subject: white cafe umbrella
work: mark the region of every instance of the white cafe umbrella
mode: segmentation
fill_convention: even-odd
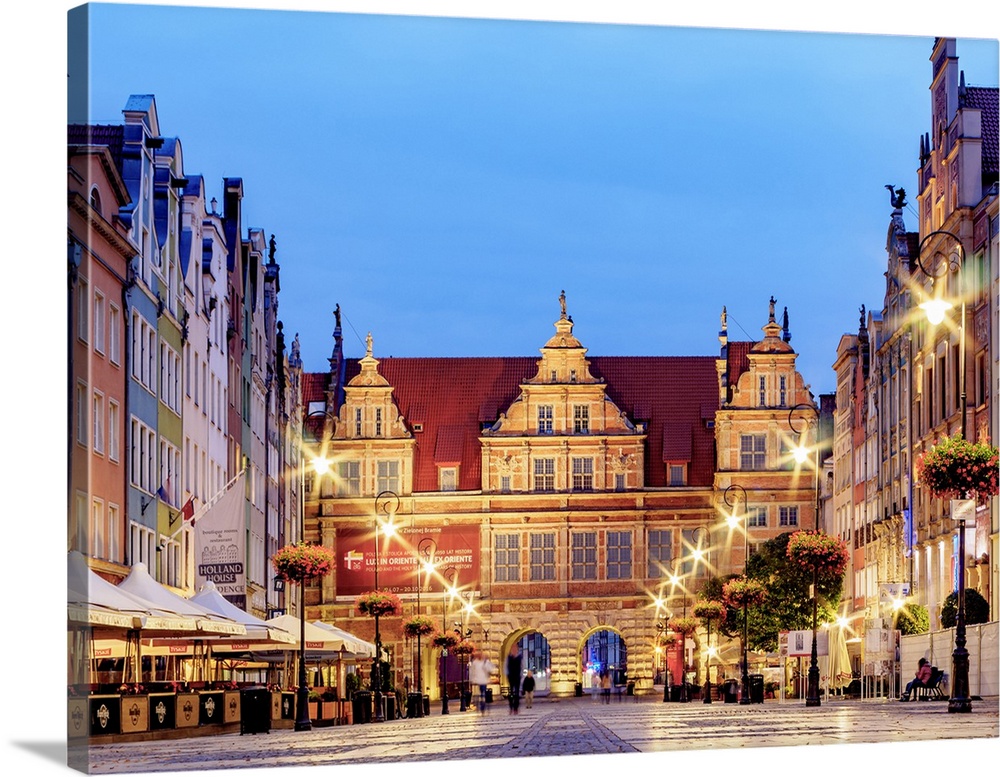
[[[277,643],[275,647],[296,642],[296,636],[282,628],[269,624],[263,620],[239,608],[223,596],[212,581],[207,581],[199,593],[191,597],[189,601],[199,605],[213,612],[243,624],[246,630],[244,642],[272,642]]]

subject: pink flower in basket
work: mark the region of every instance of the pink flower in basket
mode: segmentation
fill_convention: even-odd
[[[272,562],[278,578],[288,581],[297,581],[323,576],[329,573],[333,567],[334,561],[334,555],[331,549],[318,545],[312,545],[302,542],[292,545],[287,545],[276,552],[272,558]]]
[[[476,649],[476,645],[472,642],[468,640],[462,640],[452,648],[452,654],[459,656],[470,656]]]
[[[359,613],[371,616],[397,615],[402,609],[402,602],[396,594],[386,591],[370,591],[360,594],[356,601],[356,606]]]
[[[408,637],[419,637],[427,635],[434,631],[435,627],[433,622],[427,617],[418,615],[403,624],[403,630]]]
[[[431,641],[434,646],[445,649],[451,649],[459,643],[459,638],[454,632],[446,631],[443,632],[439,631],[432,636]]]
[[[694,606],[693,612],[696,617],[708,621],[719,621],[724,619],[726,615],[726,611],[724,605],[718,601],[710,600],[697,602]]]
[[[693,633],[697,629],[699,624],[697,618],[688,617],[672,618],[668,623],[668,627],[673,631],[679,634],[686,635]]]

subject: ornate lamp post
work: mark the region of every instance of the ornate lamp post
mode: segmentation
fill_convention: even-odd
[[[962,439],[966,438],[967,397],[966,390],[966,300],[962,289],[961,278],[965,268],[965,250],[960,238],[949,231],[937,230],[929,233],[920,241],[915,260],[921,271],[931,279],[932,289],[938,279],[954,267],[959,273],[959,296],[961,300],[959,327],[959,364],[958,368],[960,428]],[[957,590],[957,609],[955,633],[955,645],[952,656],[953,668],[948,712],[971,712],[972,708],[969,692],[969,655],[966,646],[965,575],[965,520],[963,516],[959,520],[959,550]],[[920,260],[927,241],[937,236],[946,236],[955,242],[955,252],[949,257],[942,274],[931,274]],[[941,323],[952,304],[936,295],[920,305],[930,323],[935,325]]]
[[[375,498],[375,537],[374,591],[378,592],[379,559],[380,555],[379,534],[384,531],[387,537],[394,533],[393,518],[400,504],[400,498],[396,493],[390,490],[386,490],[379,493]],[[376,655],[372,672],[372,681],[374,686],[375,722],[384,722],[381,670],[382,658],[382,646],[380,628],[380,612],[376,608],[374,615]],[[385,516],[385,523],[380,527],[379,520],[380,514]]]
[[[698,602],[693,611],[695,616],[704,620],[706,627],[706,655],[705,678],[703,693],[703,702],[707,704],[712,703],[711,694],[710,672],[711,658],[713,652],[711,646],[711,625],[714,620],[721,620],[725,618],[725,607],[719,602],[710,600]]]
[[[462,653],[461,649],[469,645],[462,644],[472,636],[472,629],[466,627],[466,618],[474,612],[471,598],[475,593],[470,591],[470,599],[469,603],[464,603],[461,594],[457,594],[459,601],[463,603],[460,610],[461,620],[454,623],[455,631],[459,639],[459,644],[455,651],[459,656],[461,674],[460,679],[460,711],[463,712],[468,710],[466,687],[466,672],[469,652]]]
[[[431,560],[436,549],[436,544],[432,538],[424,538],[419,541],[417,548],[418,558],[417,581],[417,593],[416,600],[418,616],[420,613],[421,571],[425,572],[428,583],[434,566]],[[421,645],[422,637],[418,635],[417,640],[417,660],[416,683],[419,696],[417,717],[423,717],[423,692]]]
[[[744,578],[747,578],[747,564],[749,556],[748,523],[749,518],[748,497],[745,488],[737,484],[732,484],[724,491],[724,500],[727,505],[735,509],[730,517],[734,519],[729,525],[734,528],[740,522],[736,512],[739,496],[738,492],[742,494],[744,509],[744,519],[745,523],[743,531],[744,535]],[[749,674],[748,667],[748,601],[743,602],[743,626],[741,643],[742,651],[741,693],[740,704],[750,704]],[[733,501],[729,501],[731,491]]]
[[[448,578],[450,573],[452,581],[450,588],[443,585],[442,590],[442,634],[446,633],[447,627],[448,598],[449,593],[453,598],[457,590],[455,579],[457,572],[454,567],[448,567],[443,574],[444,581]],[[441,659],[441,680],[442,714],[449,714],[447,687],[447,648],[442,646]]]

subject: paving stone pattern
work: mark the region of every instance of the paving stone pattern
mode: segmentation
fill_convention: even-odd
[[[166,741],[92,746],[90,772],[100,774],[296,766],[484,759],[730,748],[861,743],[943,739],[997,738],[1000,734],[997,697],[976,702],[971,714],[948,714],[947,702],[832,701],[811,709],[800,701],[747,706],[697,703],[665,703],[649,695],[607,705],[584,699],[537,700],[532,709],[521,708],[519,715],[509,715],[505,707],[495,703],[485,716],[473,710],[410,720],[313,729],[310,733],[279,730],[257,735],[224,735]]]

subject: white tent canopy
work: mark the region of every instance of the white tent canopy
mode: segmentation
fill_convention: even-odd
[[[89,568],[83,555],[78,551],[71,551],[68,556],[67,597],[70,621],[80,624],[141,630],[145,632],[197,632],[198,626],[196,620],[172,607],[150,601],[118,587],[96,574]]]
[[[375,653],[375,645],[333,625],[320,621],[314,621],[313,624],[322,629],[329,631],[342,639],[344,643],[342,648],[346,653],[350,653],[360,657],[374,657]]]
[[[192,602],[172,592],[151,577],[144,562],[134,564],[129,574],[119,585],[119,589],[141,597],[157,606],[180,613],[195,620],[199,629],[205,633],[231,635],[246,635],[247,631],[244,625]]]
[[[192,597],[189,601],[225,617],[242,624],[246,630],[246,642],[261,642],[271,641],[276,643],[291,644],[297,641],[296,635],[276,626],[272,625],[241,609],[225,598],[218,590],[212,581],[208,581],[202,588],[199,593]]]

